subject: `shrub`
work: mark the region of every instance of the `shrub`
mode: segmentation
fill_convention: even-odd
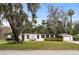
[[[43,40],[48,41],[63,41],[63,38],[46,38]]]
[[[6,38],[6,41],[13,41],[15,39],[13,38]]]
[[[30,39],[30,41],[35,41],[37,39]]]
[[[77,34],[78,35],[74,35],[73,37],[75,41],[79,41],[79,35]]]

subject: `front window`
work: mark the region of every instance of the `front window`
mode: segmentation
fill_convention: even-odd
[[[37,35],[37,39],[39,39],[39,35]]]
[[[44,35],[41,35],[41,38],[44,38]]]
[[[46,35],[46,38],[49,38],[49,35]]]
[[[29,35],[27,35],[27,39],[29,39]]]

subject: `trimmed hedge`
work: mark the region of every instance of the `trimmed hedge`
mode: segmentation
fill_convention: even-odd
[[[35,41],[37,39],[30,39],[30,41]]]
[[[14,38],[6,38],[6,41],[14,41]]]
[[[63,41],[63,38],[46,38],[43,40],[48,41]]]

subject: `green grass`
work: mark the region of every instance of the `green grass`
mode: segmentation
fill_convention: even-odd
[[[0,42],[6,42],[6,39],[0,39]]]
[[[79,50],[79,45],[78,44],[74,44],[66,42],[62,42],[52,41],[45,41],[41,42],[33,41],[27,41],[29,42],[25,42],[20,44],[16,44],[4,43],[0,44],[0,50]]]

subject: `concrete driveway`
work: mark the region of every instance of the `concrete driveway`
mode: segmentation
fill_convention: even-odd
[[[24,50],[26,51],[22,50],[0,50],[0,55],[79,55],[79,51],[73,50]]]
[[[79,44],[79,41],[65,41],[68,42],[76,44]]]

